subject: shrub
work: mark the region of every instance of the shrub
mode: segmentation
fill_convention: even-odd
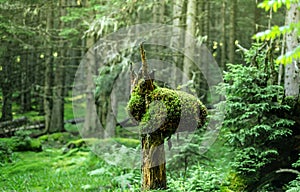
[[[219,85],[218,89],[220,93],[226,96],[226,103],[222,103],[225,105],[226,115],[223,125],[228,143],[238,151],[232,164],[238,174],[245,180],[248,187],[253,186],[260,186],[259,182],[264,180],[263,178],[280,167],[289,157],[289,152],[286,151],[291,143],[289,138],[292,134],[292,128],[294,121],[288,118],[287,114],[290,112],[291,108],[290,106],[282,102],[283,96],[283,86],[273,85],[269,70],[270,63],[263,60],[266,56],[262,53],[254,51],[257,63],[257,66],[248,66],[228,64],[229,71],[224,74],[224,78],[225,82]],[[265,185],[271,183],[272,179],[265,178]],[[245,61],[252,62],[253,60],[249,58]]]

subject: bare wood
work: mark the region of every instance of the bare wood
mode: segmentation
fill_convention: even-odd
[[[293,173],[299,175],[300,175],[300,172],[296,170],[290,169],[280,169],[275,172],[277,173]]]
[[[143,41],[140,45],[140,51],[142,63],[142,75],[144,79],[147,79],[148,75],[148,64],[147,64],[145,52],[143,46]]]

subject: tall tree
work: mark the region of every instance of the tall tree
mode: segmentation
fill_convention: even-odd
[[[226,39],[226,0],[222,0],[221,17],[221,44],[220,42],[221,50],[221,59],[220,64],[222,69],[225,69],[226,57],[226,42],[227,44]]]
[[[231,1],[230,14],[230,22],[229,39],[229,44],[228,42],[229,50],[229,57],[228,55],[229,61],[230,63],[234,63],[235,59],[235,49],[236,31],[236,26],[237,8],[237,0],[233,0]]]
[[[52,53],[51,36],[49,35],[45,37],[44,45],[47,46],[48,44],[48,49],[46,50],[45,69],[44,90],[44,103],[45,123],[45,130],[46,132],[50,131],[51,115],[52,107],[53,103],[52,96],[52,88],[51,90],[53,80],[52,75],[53,77],[53,58]],[[49,4],[46,10],[47,19],[46,20],[46,30],[47,32],[52,30],[53,26],[53,19],[54,19],[52,7],[52,3]]]
[[[184,55],[183,68],[184,75],[182,81],[184,83],[186,83],[191,73],[192,62],[191,59],[193,57],[194,53],[194,48],[191,44],[196,30],[195,23],[196,25],[196,8],[197,8],[196,4],[196,0],[188,0],[187,6],[186,17],[186,31],[187,33],[185,37],[185,44],[184,49],[185,51]]]
[[[4,57],[3,57],[0,74],[1,74],[1,80],[2,100],[2,115],[0,121],[9,121],[13,119],[12,110],[12,98],[13,92],[12,85],[12,81],[11,77],[12,75],[13,61],[10,55],[10,49],[12,45],[13,44],[9,43],[7,45],[8,47]]]
[[[64,130],[64,92],[65,70],[65,51],[66,53],[65,46],[65,39],[61,37],[59,44],[60,45],[60,49],[59,51],[54,53],[55,57],[54,61],[56,65],[55,68],[54,74],[53,95],[53,104],[51,112],[51,116],[50,127],[49,132],[53,132],[60,131]],[[60,0],[60,4],[59,2],[60,8],[60,16],[62,16],[66,15],[66,0]],[[64,21],[60,21],[59,24],[59,28],[62,29],[65,27]]]
[[[284,85],[285,91],[285,95],[288,96],[295,96],[293,97],[299,96],[299,84],[300,86],[299,67],[297,59],[293,59],[291,63],[286,65],[285,68]],[[290,8],[286,13],[286,21],[287,25],[290,25],[295,23],[299,23],[300,12],[299,11],[299,7],[298,3],[293,3]],[[298,37],[299,32],[296,29],[286,35],[286,42],[287,52],[291,52],[293,51],[299,46]]]

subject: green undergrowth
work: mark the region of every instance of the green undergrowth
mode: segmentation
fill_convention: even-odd
[[[123,138],[100,139],[90,138],[73,138],[67,133],[57,133],[49,135],[45,135],[33,140],[38,140],[42,145],[43,151],[37,152],[29,151],[13,152],[13,157],[10,162],[3,163],[0,167],[0,191],[87,191],[140,191],[141,174],[139,165],[132,169],[122,165],[130,165],[132,163],[140,163],[140,141],[135,139]],[[234,189],[241,189],[242,183],[231,170],[228,162],[232,159],[229,150],[221,149],[223,145],[223,141],[217,141],[204,156],[194,156],[191,158],[196,159],[198,163],[189,162],[186,173],[177,168],[172,166],[171,162],[167,162],[168,191],[215,191],[228,192]],[[176,164],[180,165],[185,162],[178,161]]]
[[[34,152],[30,151],[26,152],[14,152],[14,158],[13,162],[3,164],[0,168],[0,191],[133,191],[129,188],[139,188],[140,176],[139,170],[132,169],[132,170],[108,164],[98,156],[88,150],[84,150],[80,147],[71,149],[66,152],[61,148],[49,148],[49,146],[41,152]],[[56,135],[52,135],[47,138],[56,138]]]

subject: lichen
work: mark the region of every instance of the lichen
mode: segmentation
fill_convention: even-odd
[[[176,132],[191,131],[197,128],[199,129],[204,126],[206,120],[207,114],[207,110],[200,100],[194,96],[185,92],[179,91],[174,90],[166,88],[162,88],[153,83],[153,89],[152,91],[145,89],[146,81],[141,79],[132,92],[131,97],[128,103],[127,107],[130,114],[133,118],[141,124],[141,133],[161,134],[164,138],[169,137]]]

